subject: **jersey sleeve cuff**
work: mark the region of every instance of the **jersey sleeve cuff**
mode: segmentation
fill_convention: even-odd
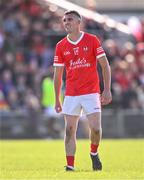
[[[58,63],[54,63],[53,66],[64,66],[64,64]]]
[[[104,53],[99,55],[98,54],[97,58],[100,58],[107,55]]]

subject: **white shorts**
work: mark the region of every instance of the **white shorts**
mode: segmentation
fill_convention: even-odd
[[[90,114],[97,112],[101,112],[101,111],[100,94],[98,93],[95,93],[91,94],[76,96],[65,96],[64,102],[63,104],[62,113],[65,114],[70,115],[74,115],[78,116],[81,115],[82,111],[83,111],[85,115]]]

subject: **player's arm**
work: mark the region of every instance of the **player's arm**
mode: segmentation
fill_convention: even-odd
[[[101,96],[101,101],[102,105],[104,105],[108,104],[112,101],[111,88],[111,71],[109,63],[106,56],[103,56],[99,58],[99,63],[102,69],[103,80],[104,84],[104,89]]]
[[[64,67],[62,66],[56,66],[54,72],[54,83],[55,97],[55,109],[57,113],[61,112],[62,110],[61,101],[60,103],[60,98],[62,83],[62,79]]]

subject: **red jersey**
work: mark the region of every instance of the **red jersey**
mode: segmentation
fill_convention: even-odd
[[[97,69],[97,59],[103,56],[105,56],[105,52],[101,46],[99,41],[97,37],[91,34],[86,33],[82,32],[82,34],[80,38],[75,42],[71,41],[68,37],[68,36],[63,39],[57,43],[56,48],[54,59],[54,66],[65,66],[66,70],[66,90],[65,95],[70,96],[76,96],[100,92],[99,81],[99,79]]]

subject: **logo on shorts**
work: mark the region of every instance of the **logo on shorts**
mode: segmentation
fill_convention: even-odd
[[[94,110],[101,109],[99,107],[95,107]]]

